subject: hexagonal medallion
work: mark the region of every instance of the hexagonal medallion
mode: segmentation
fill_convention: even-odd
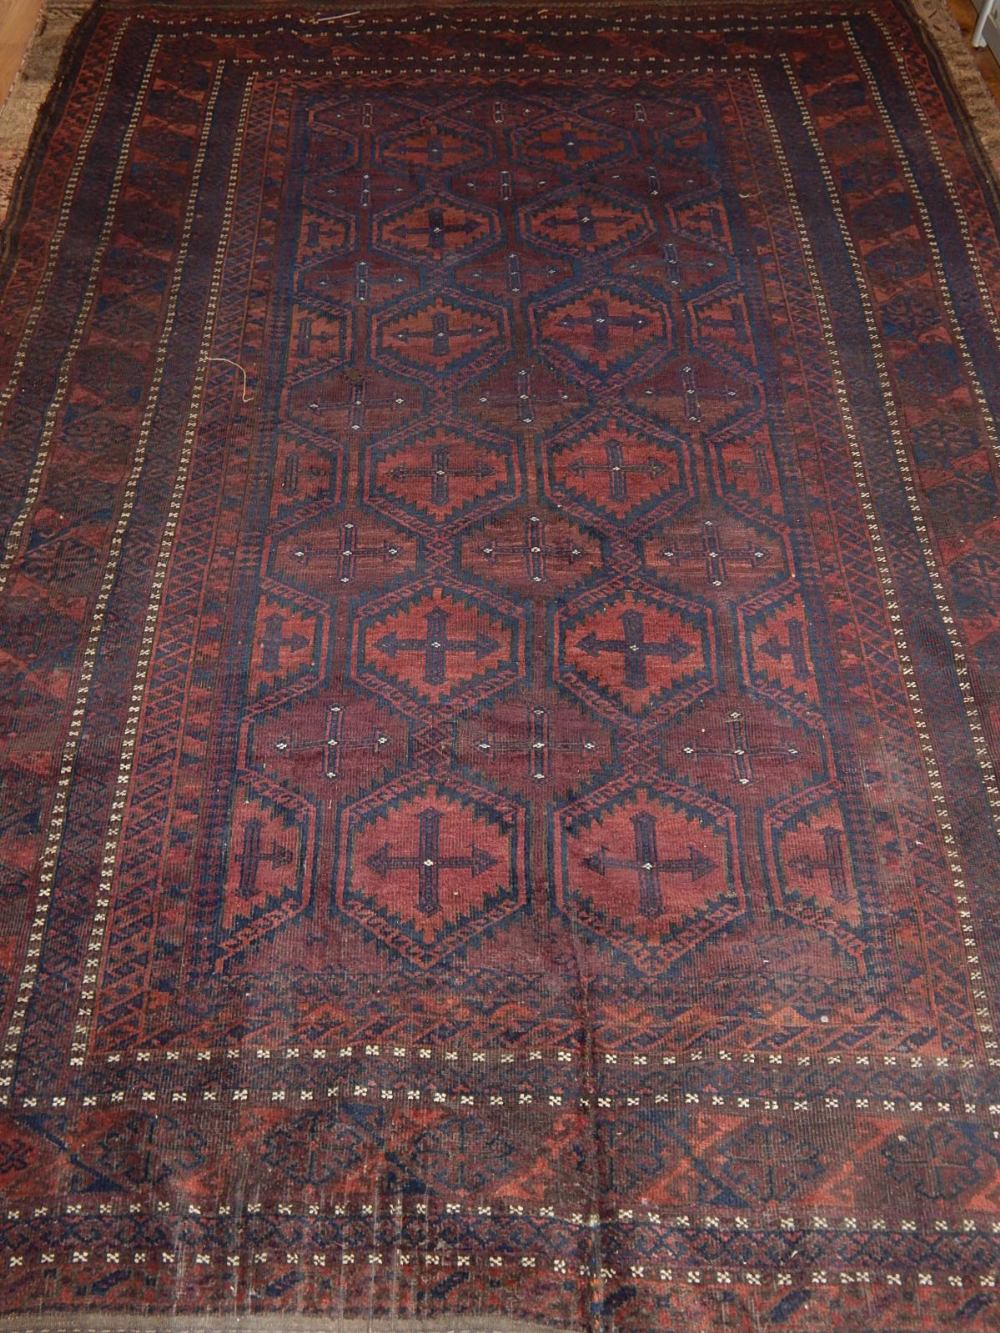
[[[492,146],[486,136],[466,126],[429,113],[421,121],[402,129],[391,131],[380,138],[377,148],[377,158],[381,165],[405,172],[413,169],[450,171],[458,167],[481,166],[492,159]]]
[[[486,368],[505,348],[508,334],[506,314],[502,309],[460,294],[446,291],[419,296],[376,316],[373,321],[372,356],[388,366],[433,382],[447,375],[452,382]]]
[[[637,719],[656,711],[671,713],[685,706],[712,687],[712,626],[707,610],[664,593],[637,589],[622,590],[609,596],[598,587],[557,613],[557,669],[558,680],[603,714],[623,713]]]
[[[539,349],[556,364],[571,373],[598,382],[605,382],[608,376],[645,369],[670,350],[671,334],[666,308],[654,299],[617,284],[602,283],[564,293],[534,305],[531,312],[534,334]]]
[[[516,681],[524,673],[524,638],[522,612],[494,597],[488,599],[455,587],[425,586],[408,594],[402,591],[365,606],[355,623],[354,672],[357,679],[408,712],[415,703],[420,710],[488,696]]]
[[[459,199],[442,192],[426,192],[417,198],[387,210],[377,216],[374,223],[374,242],[377,247],[400,258],[447,263],[467,258],[490,247],[499,238],[499,219],[494,211]]]
[[[684,446],[667,433],[651,427],[623,410],[600,410],[560,434],[548,451],[548,488],[555,501],[592,524],[596,520],[603,529],[620,530],[622,526],[654,514],[665,515],[690,494]]]
[[[523,813],[518,805],[493,793],[462,782],[447,783],[430,781],[384,790],[348,809],[340,840],[342,851],[335,896],[337,910],[381,943],[420,967],[432,966],[515,914],[525,903]]]
[[[560,868],[559,905],[566,916],[597,940],[627,954],[642,970],[658,972],[739,915],[743,909],[732,849],[732,816],[722,807],[707,801],[694,805],[649,787],[620,784],[565,808],[556,824],[557,856]]]
[[[519,214],[520,229],[528,241],[549,252],[584,257],[617,253],[653,234],[654,224],[647,208],[633,200],[621,198],[611,192],[586,183],[581,183],[547,199],[524,207]]]
[[[555,112],[523,128],[515,128],[512,137],[515,153],[519,160],[533,164],[585,170],[606,164],[621,156],[629,146],[629,137],[612,126],[596,123],[578,115]]]
[[[511,441],[477,431],[438,425],[418,427],[393,440],[370,448],[366,482],[366,500],[400,522],[419,531],[439,532],[443,524],[466,520],[516,498],[518,487],[516,459]]]

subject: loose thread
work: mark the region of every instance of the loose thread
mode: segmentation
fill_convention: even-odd
[[[243,381],[242,398],[242,402],[246,403],[252,400],[253,394],[248,388],[248,379],[246,371],[241,364],[227,357],[217,356],[213,356],[205,359],[209,362],[220,362],[233,366],[240,372]]]
[[[313,21],[317,23],[325,23],[332,22],[356,16],[363,12],[360,10],[356,10],[335,15],[327,16],[317,16]]]

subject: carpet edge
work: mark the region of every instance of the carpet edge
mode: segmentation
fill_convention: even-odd
[[[28,1314],[0,1319],[0,1329],[10,1333],[553,1333],[552,1326],[505,1316],[473,1316],[456,1321],[445,1318],[341,1318],[337,1316],[229,1315],[204,1316],[194,1315],[122,1315],[52,1314]],[[571,1333],[563,1324],[564,1333]]]
[[[972,131],[995,174],[1000,174],[1000,109],[976,64],[972,48],[956,20],[948,10],[944,0],[907,0],[914,15],[935,46]]]
[[[44,5],[28,46],[7,97],[0,108],[0,224],[7,223],[12,215],[11,204],[16,193],[18,180],[37,129],[43,123],[42,110],[59,81],[63,58],[75,29],[92,7],[91,0],[58,0]]]

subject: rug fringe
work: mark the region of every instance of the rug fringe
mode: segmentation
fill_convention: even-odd
[[[63,52],[76,25],[91,7],[91,0],[53,0],[43,6],[33,34],[9,93],[0,110],[0,223],[6,217],[21,164],[27,152],[39,114],[56,81]]]

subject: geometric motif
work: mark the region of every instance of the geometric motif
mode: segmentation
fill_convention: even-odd
[[[565,914],[601,943],[623,952],[638,968],[659,972],[737,917],[742,909],[732,873],[730,832],[724,807],[696,807],[646,787],[616,787],[605,800],[588,799],[564,809],[559,818],[558,862],[561,866],[561,907]]]
[[[377,160],[381,166],[407,172],[415,167],[430,168],[436,171],[449,171],[459,167],[469,168],[485,164],[491,156],[491,145],[485,136],[443,116],[434,115],[426,118],[412,128],[393,131],[383,136],[377,147]]]
[[[577,114],[559,112],[540,118],[529,128],[515,128],[513,138],[516,154],[523,161],[539,165],[589,171],[598,166],[607,166],[627,150],[629,139],[606,124],[599,125]]]
[[[520,221],[525,236],[536,244],[557,254],[573,253],[583,256],[615,254],[645,239],[651,234],[653,227],[647,208],[587,183],[580,183],[546,201],[528,206],[521,210]]]
[[[339,912],[411,963],[428,968],[507,919],[524,904],[523,823],[516,806],[484,790],[461,783],[437,784],[390,790],[385,801],[367,801],[347,811],[341,865],[335,900]]]
[[[414,299],[375,316],[373,321],[372,352],[375,359],[388,367],[433,383],[446,374],[453,384],[468,375],[483,369],[502,352],[506,336],[506,316],[501,308],[487,305],[458,292],[442,292]]]
[[[583,519],[611,528],[663,510],[664,502],[686,497],[688,493],[684,453],[680,443],[619,409],[615,412],[597,411],[555,438],[549,450],[549,483],[552,496]]]
[[[503,610],[458,587],[430,586],[392,596],[364,611],[356,623],[354,670],[356,679],[378,693],[384,693],[406,712],[408,699],[419,705],[440,705],[475,693],[479,698],[513,682],[523,671],[523,633],[518,612],[512,607]]]
[[[626,371],[636,376],[669,352],[672,335],[666,306],[643,293],[635,292],[621,284],[597,283],[574,289],[551,299],[534,303],[531,313],[534,336],[541,354],[566,373],[593,384],[600,384]]]
[[[428,425],[388,440],[372,450],[367,495],[370,502],[417,531],[433,532],[448,520],[465,519],[508,502],[516,496],[515,465],[510,442],[470,431],[465,425],[458,429]]]
[[[375,221],[375,238],[379,248],[403,258],[435,259],[441,262],[452,262],[466,258],[487,248],[496,241],[498,234],[498,220],[493,212],[447,195],[439,191],[384,211]]]
[[[655,710],[667,714],[686,706],[712,687],[711,625],[706,610],[663,592],[635,587],[607,596],[598,591],[575,600],[558,612],[557,667],[559,680],[598,711],[620,711],[630,718],[645,717]]]

